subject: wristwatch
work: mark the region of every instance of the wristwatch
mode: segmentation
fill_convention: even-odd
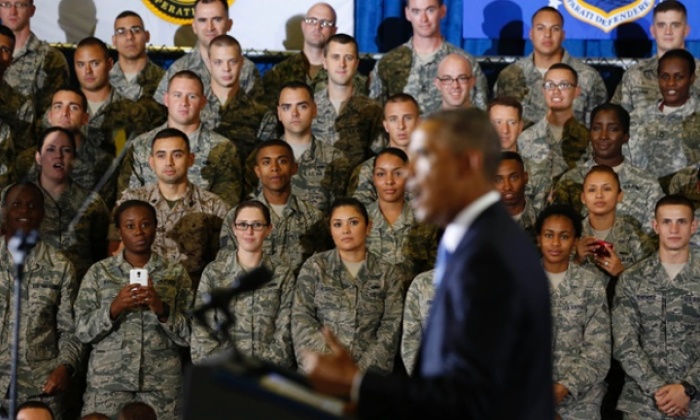
[[[681,384],[684,388],[685,394],[692,400],[694,399],[697,393],[697,388],[686,381],[681,381]]]

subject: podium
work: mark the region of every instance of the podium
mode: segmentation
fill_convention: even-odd
[[[342,415],[344,401],[317,393],[308,386],[303,376],[259,361],[249,360],[243,362],[231,360],[230,354],[223,354],[197,365],[192,365],[187,369],[184,389],[183,420],[236,419],[317,419],[322,420],[348,418]]]

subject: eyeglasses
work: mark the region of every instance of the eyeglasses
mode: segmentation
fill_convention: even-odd
[[[252,228],[255,231],[261,231],[262,229],[270,225],[260,222],[247,223],[245,222],[234,223],[235,229],[243,231],[248,230],[248,228]]]
[[[135,36],[143,32],[144,31],[143,27],[139,26],[133,26],[129,28],[120,27],[115,30],[115,35],[120,36],[126,36],[128,30],[131,34]]]
[[[330,28],[335,26],[335,22],[330,20],[320,19],[312,17],[307,17],[302,20],[307,24],[312,26],[316,26],[318,23],[323,28]]]
[[[443,86],[451,86],[456,80],[459,84],[463,85],[466,84],[470,81],[469,80],[473,78],[473,75],[467,75],[461,74],[463,75],[460,75],[455,78],[449,76],[441,77],[437,77],[437,78]]]
[[[557,84],[557,83],[550,81],[548,81],[543,84],[543,88],[548,91],[550,91],[556,88],[562,91],[568,90],[577,86],[576,84],[567,81],[563,81]]]
[[[32,6],[32,3],[24,2],[19,2],[15,3],[9,2],[1,2],[0,4],[0,8],[4,8],[9,9],[13,7],[17,8],[18,9],[26,9]]]

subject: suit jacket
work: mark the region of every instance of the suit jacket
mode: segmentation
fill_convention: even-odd
[[[514,221],[500,202],[489,207],[478,216],[461,241],[451,258],[434,297],[413,378],[383,377],[370,373],[365,374],[360,387],[359,412],[361,418],[382,418],[537,419],[552,419],[554,415],[552,380],[551,319],[548,281],[539,263],[539,257],[530,239]]]

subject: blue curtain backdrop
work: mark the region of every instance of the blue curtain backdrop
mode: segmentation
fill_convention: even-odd
[[[404,4],[402,0],[355,0],[355,33],[361,51],[368,53],[384,52],[409,37],[411,32],[410,25],[405,21],[404,12]],[[473,54],[478,56],[491,54],[495,40],[485,39],[463,39],[463,4],[471,0],[444,0],[447,7],[447,16],[442,23],[442,33],[448,41],[461,47]],[[615,58],[619,56],[614,41],[608,40],[566,40],[563,45],[572,55],[580,57],[602,57]],[[689,41],[686,46],[695,57],[700,57],[700,41]],[[630,46],[632,52],[631,56],[637,56],[639,42],[631,41]],[[523,54],[529,54],[533,49],[528,39],[524,45]],[[525,28],[529,27],[529,17],[524,17]],[[700,27],[692,27],[691,31],[700,31]],[[649,55],[652,51],[646,48],[644,54]]]

